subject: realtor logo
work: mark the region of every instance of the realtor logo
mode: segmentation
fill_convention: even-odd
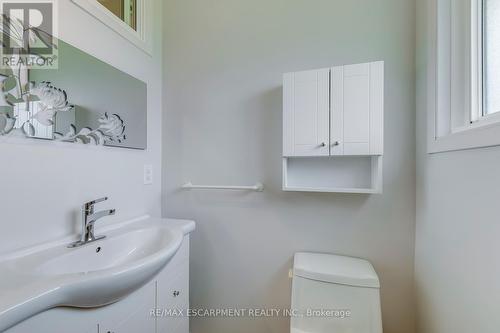
[[[1,61],[0,67],[5,68],[7,67],[12,68],[20,65],[33,68],[55,68],[57,56],[56,52],[57,50],[56,27],[55,21],[56,15],[55,6],[57,0],[24,1],[14,0],[0,0],[0,6],[2,13],[0,25],[0,40],[2,48]]]

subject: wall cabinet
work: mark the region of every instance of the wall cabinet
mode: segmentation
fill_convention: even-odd
[[[341,66],[324,69],[284,74],[283,93],[283,136],[283,189],[289,191],[348,192],[357,193],[380,193],[382,189],[382,159],[384,148],[384,61]]]
[[[29,332],[44,333],[57,333],[61,332],[84,333],[189,333],[189,319],[186,315],[186,310],[189,306],[189,235],[186,235],[180,249],[159,275],[151,282],[126,298],[114,304],[105,307],[93,309],[56,308],[37,315],[9,329],[4,333],[25,333]],[[167,315],[167,310],[174,308],[184,309],[182,315],[176,316]],[[156,309],[160,310],[161,316],[151,314]]]
[[[327,156],[330,154],[329,145],[330,140],[329,137],[330,97],[329,93],[330,81],[330,69],[317,70],[285,74],[284,79],[284,156]]]

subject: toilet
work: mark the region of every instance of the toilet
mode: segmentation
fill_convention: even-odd
[[[294,258],[291,309],[291,333],[382,333],[382,325],[380,299],[380,286],[379,279],[372,265],[366,260],[329,254],[307,253],[297,253]]]

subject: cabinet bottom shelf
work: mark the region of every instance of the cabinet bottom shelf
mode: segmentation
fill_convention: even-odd
[[[382,176],[383,156],[332,156],[330,157],[289,157],[283,158],[283,191],[290,192],[303,192],[369,194],[382,194]]]
[[[355,194],[380,194],[381,192],[380,190],[369,188],[364,189],[362,188],[317,188],[297,187],[283,187],[283,191],[290,192],[305,192],[328,193],[343,193],[350,194],[348,193]]]

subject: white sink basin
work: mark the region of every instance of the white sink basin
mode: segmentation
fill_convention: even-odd
[[[68,249],[66,242],[44,248],[35,249],[0,261],[0,332],[42,311],[59,306],[80,307],[85,308],[102,306],[116,302],[148,283],[169,261],[179,249],[184,235],[183,230],[175,225],[149,224],[142,224],[120,228],[106,233],[107,238],[76,249]]]
[[[177,235],[173,233],[171,229],[165,228],[152,227],[144,229],[136,230],[109,238],[99,242],[75,249],[64,249],[62,254],[46,261],[44,261],[34,270],[38,273],[46,275],[65,274],[88,274],[93,272],[106,270],[137,262],[156,254],[161,250],[171,248]]]

